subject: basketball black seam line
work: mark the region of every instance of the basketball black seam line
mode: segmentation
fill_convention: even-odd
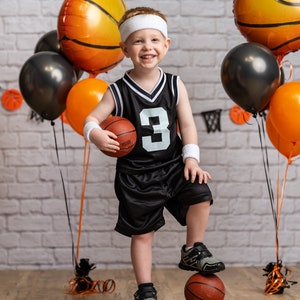
[[[215,286],[207,283],[201,282],[191,282],[186,286],[189,287],[189,285],[194,284],[198,284],[213,288],[214,289],[215,289],[221,293],[225,295],[225,294],[222,290]]]
[[[284,0],[276,0],[277,2],[283,5],[290,6],[300,6],[300,3],[296,3],[288,2]]]
[[[95,6],[104,13],[110,18],[114,21],[113,22],[117,24],[118,26],[118,22],[111,14],[98,4],[91,0],[84,0],[85,2],[89,2],[91,4]]]
[[[118,61],[113,63],[109,65],[104,66],[106,67],[100,68],[93,70],[95,72],[96,71],[100,71],[105,70],[109,68],[110,69],[114,66],[118,65],[123,59],[123,58],[119,60]]]
[[[106,130],[106,128],[107,128],[113,124],[122,120],[123,120],[125,119],[121,117],[121,119],[117,119],[113,121],[108,124],[103,128],[102,129]]]
[[[236,24],[240,26],[254,28],[264,28],[277,27],[286,26],[295,25],[299,25],[300,23],[300,19],[299,21],[289,22],[278,23],[262,24],[256,24],[246,23],[236,20]]]
[[[123,135],[136,132],[134,129],[133,130],[125,132],[118,134],[117,135],[118,137]]]
[[[112,50],[116,49],[120,49],[120,46],[118,45],[96,45],[88,43],[83,42],[76,39],[72,39],[64,35],[59,41],[68,40],[80,45],[92,48],[101,49]]]
[[[296,41],[300,39],[299,35],[298,37],[294,38],[283,43],[275,47],[274,47],[271,49],[272,51],[277,50],[286,45],[287,45],[292,42]]]

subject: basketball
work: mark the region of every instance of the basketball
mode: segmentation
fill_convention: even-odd
[[[233,105],[229,113],[231,121],[236,124],[241,125],[247,123],[250,119],[252,115],[252,114],[246,111],[238,105]]]
[[[222,281],[218,276],[214,275],[208,275],[204,276],[198,273],[196,273],[189,278],[186,282],[184,292],[186,300],[223,300],[225,296],[225,289],[224,285]]]
[[[75,66],[93,75],[105,72],[115,67],[122,60],[124,56],[119,44],[121,40],[118,28],[118,23],[126,10],[126,6],[123,0],[92,0],[88,1],[82,0],[64,0],[58,16],[58,38],[62,52]]]
[[[281,58],[290,52],[294,52],[300,48],[300,25],[299,21],[300,7],[300,0],[287,0],[283,1],[277,0],[262,0],[258,1],[250,0],[234,0],[234,6],[233,10],[235,19],[235,24],[243,36],[250,42],[257,42],[269,48],[273,53],[275,55]]]
[[[135,128],[133,124],[127,119],[122,117],[116,116],[112,116],[104,120],[100,125],[100,126],[103,130],[107,130],[113,132],[118,137],[117,140],[119,143],[120,150],[114,153],[102,151],[104,153],[109,156],[116,157],[122,157],[130,153],[133,149],[136,143],[137,136]]]

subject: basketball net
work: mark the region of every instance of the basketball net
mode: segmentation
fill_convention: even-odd
[[[222,110],[223,109],[216,109],[218,110],[214,110],[201,112],[201,114],[203,117],[206,125],[207,133],[219,131],[221,131],[220,118]]]

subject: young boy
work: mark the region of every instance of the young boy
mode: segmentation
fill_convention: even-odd
[[[165,224],[163,212],[165,206],[180,224],[187,227],[186,244],[182,247],[179,269],[197,271],[203,274],[212,274],[226,269],[224,263],[213,257],[203,242],[211,205],[213,201],[207,182],[211,178],[210,174],[199,167],[200,156],[197,133],[186,89],[182,81],[177,76],[163,72],[159,65],[165,56],[170,46],[170,39],[168,35],[166,17],[158,11],[147,7],[137,7],[126,12],[119,24],[121,39],[120,45],[126,57],[131,59],[133,66],[123,77],[111,85],[96,108],[86,119],[84,129],[84,136],[101,150],[114,152],[120,149],[114,133],[100,129],[99,124],[111,114],[125,117],[134,124],[138,136],[136,145],[132,152],[125,156],[117,159],[115,182],[115,190],[119,203],[119,215],[115,230],[131,238],[131,258],[138,287],[134,300],[157,300],[157,293],[151,280],[152,260],[152,247],[154,232]],[[180,129],[180,138],[177,131],[177,123]]]

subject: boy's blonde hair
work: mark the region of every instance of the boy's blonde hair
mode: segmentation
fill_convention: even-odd
[[[156,15],[160,17],[166,22],[167,22],[167,19],[165,15],[159,11],[149,7],[135,7],[137,8],[133,8],[126,11],[123,16],[119,22],[119,27],[127,20],[134,16],[141,15]]]

